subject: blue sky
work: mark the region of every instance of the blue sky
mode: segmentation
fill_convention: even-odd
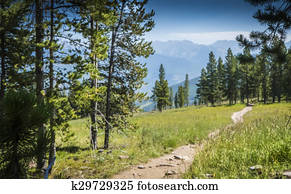
[[[169,40],[190,40],[196,43],[205,44],[211,44],[218,40],[234,40],[235,36],[239,34],[243,34],[246,35],[253,30],[262,30],[266,28],[260,25],[252,16],[256,11],[258,9],[243,0],[149,0],[147,7],[154,10],[156,14],[155,19],[156,25],[152,32],[147,35],[147,39],[164,41]],[[288,36],[288,40],[290,40],[290,36]]]

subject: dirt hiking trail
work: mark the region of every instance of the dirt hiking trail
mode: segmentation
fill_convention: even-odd
[[[170,154],[165,155],[158,158],[150,159],[146,164],[142,164],[130,167],[130,168],[115,175],[111,178],[118,179],[151,179],[172,178],[170,179],[177,178],[181,178],[182,174],[186,172],[192,163],[194,159],[194,155],[202,148],[202,144],[196,144],[192,145],[187,145],[179,147]],[[241,122],[243,122],[243,115],[252,110],[252,107],[246,107],[238,112],[233,113],[231,117],[234,124]],[[213,132],[208,135],[209,138],[213,138],[219,134],[219,130]]]

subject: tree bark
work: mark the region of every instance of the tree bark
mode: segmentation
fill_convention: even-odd
[[[114,65],[113,62],[115,51],[115,47],[114,49],[115,44],[115,40],[116,36],[113,29],[112,33],[111,48],[110,55],[109,68],[108,73],[108,77],[106,101],[106,113],[105,117],[107,121],[106,120],[105,136],[104,145],[104,149],[108,149],[109,145],[109,139],[110,127],[109,122],[110,124],[111,110],[111,87],[112,83],[113,65]]]
[[[90,114],[91,124],[90,128],[91,132],[91,146],[93,150],[97,149],[97,130],[96,119],[97,109],[98,104],[96,99],[90,101],[90,107],[91,109]],[[94,22],[92,17],[90,22],[91,32],[91,50],[94,52],[96,52],[92,50],[96,49],[94,47],[93,36],[95,28],[94,27]],[[94,88],[95,90],[95,94],[96,96],[97,83],[97,79],[95,78],[91,78],[91,88]],[[98,66],[96,54],[95,53],[93,57],[91,57],[91,61],[94,65],[95,68],[98,69]],[[98,26],[96,22],[96,31],[98,31]]]
[[[246,79],[246,94],[247,102],[247,106],[249,103],[249,84],[248,75],[247,74],[249,73],[247,70]]]
[[[39,106],[43,101],[43,97],[42,93],[43,87],[43,48],[39,45],[38,44],[42,43],[43,37],[43,29],[42,25],[43,19],[43,4],[42,0],[35,0],[35,23],[36,43],[36,48],[35,53],[36,51],[35,58],[35,74],[36,90],[36,94],[38,101]],[[41,153],[37,153],[37,169],[41,170],[44,166],[45,162],[44,157],[45,159],[45,154],[43,148],[43,139],[45,130],[44,125],[40,125],[42,126],[39,126],[39,133],[38,142],[37,142],[39,150],[37,150]]]
[[[282,68],[282,64],[279,64],[279,68],[278,66],[279,70],[278,81],[278,86],[277,84],[278,90],[276,91],[278,91],[277,93],[278,99],[279,104],[281,101],[282,85],[282,79],[283,75],[281,74],[283,74],[282,70],[283,72]]]
[[[262,93],[264,104],[268,103],[267,102],[267,87],[266,82],[266,78],[264,75],[263,80],[262,87],[263,91],[262,92],[264,93]]]
[[[53,96],[54,82],[54,64],[53,59],[54,61],[54,48],[52,47],[54,39],[54,0],[51,0],[50,15],[50,46],[49,53],[50,55],[49,60],[50,58],[49,65],[49,83],[48,98],[50,98]],[[53,115],[52,115],[50,119],[50,145],[48,165],[52,163],[53,163],[54,159],[56,156],[55,136],[54,123],[53,119],[54,115]],[[53,108],[53,113],[54,114],[54,106]]]

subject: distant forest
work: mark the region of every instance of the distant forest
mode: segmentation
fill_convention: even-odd
[[[225,64],[220,57],[217,62],[213,53],[209,53],[209,62],[206,67],[206,69],[202,69],[197,91],[197,100],[199,104],[206,104],[210,103],[212,106],[218,103],[219,104],[228,99],[230,105],[235,104],[238,102],[249,104],[255,102],[262,102],[265,104],[271,102],[280,102],[284,98],[287,102],[291,100],[291,47],[288,51],[283,42],[275,39],[270,49],[265,46],[257,56],[251,56],[250,49],[245,48],[243,53],[236,56],[233,55],[231,49],[228,49],[227,55],[225,58]]]

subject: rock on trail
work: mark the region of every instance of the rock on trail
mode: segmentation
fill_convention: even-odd
[[[191,144],[179,147],[172,152],[171,154],[167,154],[158,158],[150,159],[147,163],[134,166],[130,167],[130,168],[123,171],[118,174],[113,176],[112,178],[117,179],[147,179],[176,178],[180,178],[182,174],[183,174],[188,170],[192,163],[194,159],[195,154],[204,146],[200,144],[190,145]],[[235,124],[239,122],[243,122],[243,115],[252,110],[252,107],[247,107],[242,110],[238,112],[233,113],[232,117],[231,117],[234,123]],[[208,137],[212,138],[218,135],[219,131],[218,130],[209,134]]]

